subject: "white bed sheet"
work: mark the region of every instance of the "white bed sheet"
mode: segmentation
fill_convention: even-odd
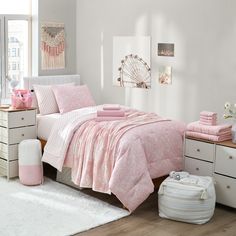
[[[46,115],[42,115],[38,114],[37,117],[37,134],[38,138],[42,139],[46,141],[48,140],[51,130],[53,126],[57,119],[58,119],[62,116],[61,115],[60,113],[54,113],[52,114]]]

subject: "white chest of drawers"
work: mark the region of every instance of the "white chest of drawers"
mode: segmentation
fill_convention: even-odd
[[[230,141],[220,142],[218,143],[205,141],[199,139],[185,138],[184,157],[185,166],[185,170],[192,174],[206,176],[213,176],[216,182],[216,192],[217,202],[228,206],[236,208],[236,149],[236,145]]]
[[[9,109],[0,109],[0,176],[7,176],[8,179],[18,176],[18,145],[22,140],[27,139],[32,139],[36,138],[36,110],[34,109],[23,110]]]

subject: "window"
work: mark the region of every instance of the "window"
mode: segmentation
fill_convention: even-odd
[[[1,98],[6,98],[10,96],[11,89],[9,81],[12,80],[17,80],[19,85],[22,84],[23,77],[30,76],[31,66],[30,56],[31,54],[31,40],[30,42],[31,34],[30,36],[31,19],[29,16],[21,15],[11,15],[1,16],[0,14],[0,55],[5,52],[5,57],[1,57],[3,61],[0,63],[0,67],[1,87],[2,87],[1,94]]]
[[[16,48],[9,48],[11,51],[12,52],[10,56],[12,57],[16,57],[17,56],[16,52]]]
[[[16,70],[17,68],[16,64],[17,63],[13,62],[11,68],[12,66],[12,70]]]

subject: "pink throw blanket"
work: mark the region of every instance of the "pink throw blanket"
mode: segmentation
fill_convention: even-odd
[[[187,130],[190,131],[201,133],[213,135],[215,135],[230,134],[231,132],[231,128],[232,126],[228,124],[222,124],[213,126],[203,125],[198,121],[190,123],[187,126]]]
[[[185,125],[179,122],[164,120],[157,116],[151,117],[141,112],[140,121],[137,116],[129,125],[127,120],[123,121],[95,122],[96,112],[102,107],[93,107],[95,108],[80,109],[63,115],[61,119],[56,122],[46,145],[43,157],[43,161],[48,162],[59,170],[61,170],[64,163],[72,168],[73,180],[79,184],[109,193],[111,192],[131,211],[135,210],[154,190],[152,179],[166,175],[173,170],[177,171],[182,169],[182,154],[183,134],[185,130]],[[137,111],[125,111],[129,117]],[[107,134],[114,133],[113,139]],[[77,148],[82,146],[82,150]],[[105,132],[108,128],[108,133]]]

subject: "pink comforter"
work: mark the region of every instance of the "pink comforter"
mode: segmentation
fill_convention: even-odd
[[[90,187],[97,191],[115,194],[120,201],[131,211],[135,210],[154,190],[152,179],[168,174],[171,170],[180,170],[182,167],[182,151],[183,133],[186,127],[181,123],[162,119],[156,115],[151,117],[142,113],[142,122],[135,121],[129,126],[119,123],[128,121],[96,122],[91,120],[97,114],[90,111],[90,115],[83,114],[86,118],[77,117],[77,123],[75,117],[76,111],[71,114],[73,126],[71,126],[64,121],[59,121],[60,125],[55,125],[45,148],[43,160],[51,164],[60,170],[64,162],[72,168],[72,178],[75,183],[82,187]],[[112,132],[116,127],[119,134],[114,139],[109,151],[105,147],[109,141],[109,133],[105,132],[107,124]],[[57,135],[63,133],[63,127],[67,130],[64,134],[65,142]],[[56,133],[58,141],[51,140],[56,138]],[[103,135],[97,136],[99,134]]]

